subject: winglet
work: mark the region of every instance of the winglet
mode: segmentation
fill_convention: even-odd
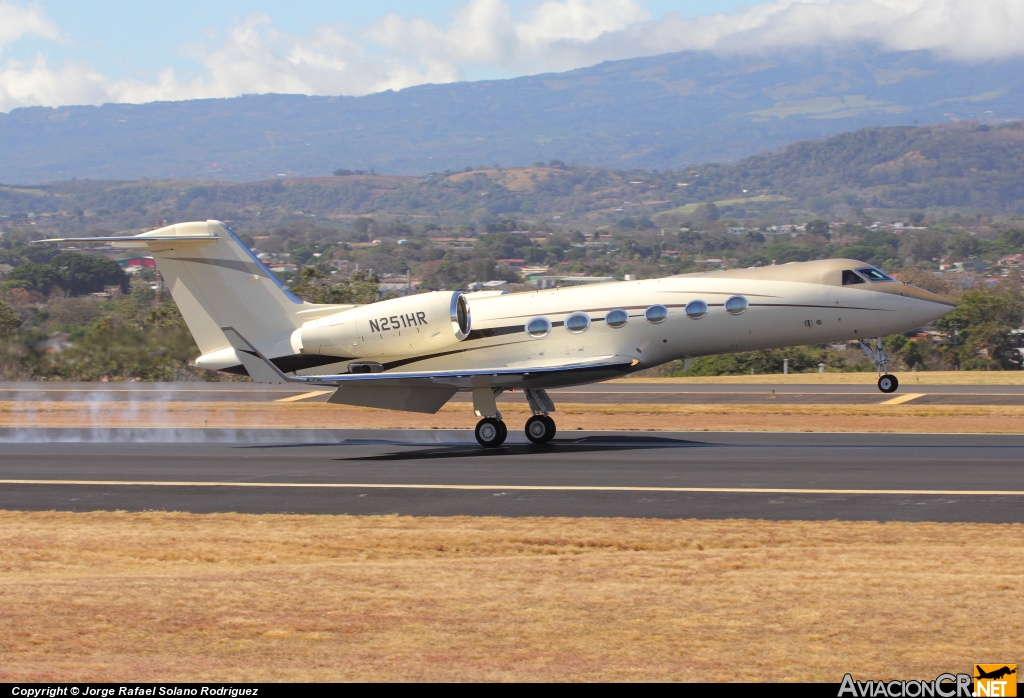
[[[221,327],[222,331],[253,381],[259,383],[272,383],[305,382],[300,379],[288,377],[275,365],[268,359],[254,346],[232,327]]]

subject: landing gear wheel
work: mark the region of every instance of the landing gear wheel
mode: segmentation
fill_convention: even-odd
[[[486,448],[495,448],[501,445],[505,440],[507,436],[507,427],[500,419],[490,418],[484,418],[479,421],[475,429],[475,437],[479,444]]]
[[[899,383],[895,375],[887,374],[880,377],[878,381],[878,387],[881,392],[886,393],[893,393],[898,389]]]
[[[546,420],[550,427],[550,433],[548,439],[549,440],[553,439],[556,433],[556,425],[554,419],[547,415],[544,415],[544,419]]]
[[[554,420],[546,415],[534,415],[526,422],[525,432],[528,439],[535,444],[541,444],[549,442],[553,439],[556,430]]]

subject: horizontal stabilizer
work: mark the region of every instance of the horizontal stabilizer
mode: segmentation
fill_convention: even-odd
[[[145,235],[135,236],[120,236],[46,239],[35,241],[39,243],[81,243],[85,244],[96,243],[130,243],[133,247],[143,243],[164,243],[168,242],[181,243],[204,243],[218,241],[221,237],[213,235],[171,235],[151,236]]]

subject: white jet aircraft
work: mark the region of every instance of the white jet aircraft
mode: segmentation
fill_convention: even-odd
[[[337,388],[327,402],[434,414],[457,392],[471,392],[478,422],[474,434],[483,447],[498,447],[508,434],[495,400],[504,390],[522,390],[533,413],[525,425],[526,436],[534,443],[547,443],[555,435],[554,406],[545,389],[607,380],[681,358],[688,363],[698,356],[856,339],[880,371],[879,389],[887,393],[897,390],[898,379],[889,373],[880,337],[913,329],[948,314],[956,306],[945,298],[895,280],[871,265],[845,258],[522,293],[436,291],[357,306],[306,303],[298,298],[220,221],[181,223],[131,237],[64,238],[48,242],[109,243],[116,247],[146,249],[152,255],[202,354],[194,364],[207,370],[247,373],[256,382],[301,384]]]

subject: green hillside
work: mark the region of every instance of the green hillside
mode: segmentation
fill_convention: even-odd
[[[679,171],[614,170],[552,161],[528,167],[471,169],[413,177],[378,174],[347,174],[315,178],[283,178],[250,183],[147,180],[124,182],[81,180],[26,187],[0,186],[0,226],[27,224],[73,232],[147,227],[178,220],[212,218],[248,222],[258,228],[293,220],[349,221],[363,215],[423,224],[484,226],[492,220],[511,216],[533,220],[550,220],[594,229],[634,218],[641,225],[674,226],[708,216],[706,203],[714,202],[720,216],[762,224],[801,223],[812,217],[849,219],[931,211],[995,215],[1024,214],[1024,121],[999,125],[953,124],[939,126],[872,128],[819,140],[796,143],[776,153],[755,156],[732,164],[710,164]]]

